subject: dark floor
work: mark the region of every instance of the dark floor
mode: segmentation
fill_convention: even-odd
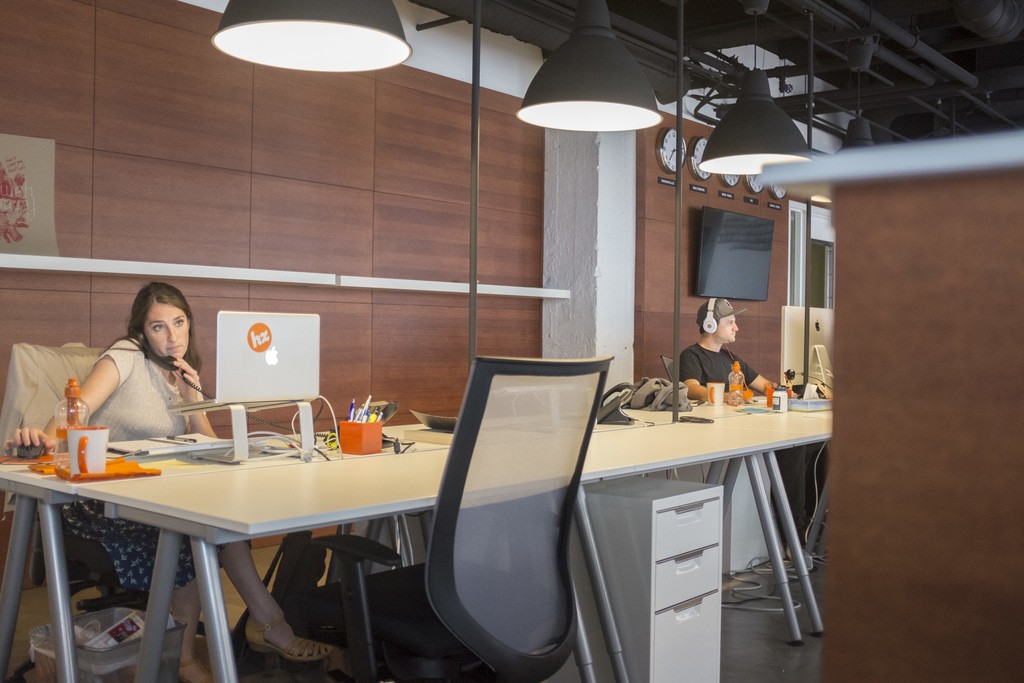
[[[804,646],[788,645],[789,636],[784,615],[779,610],[779,602],[771,597],[774,592],[774,578],[766,569],[728,577],[723,587],[723,603],[743,603],[722,609],[722,652],[721,681],[769,683],[775,681],[789,683],[820,680],[823,638],[809,636],[810,626],[805,608],[798,609],[798,617],[804,636]],[[49,622],[47,597],[44,587],[24,591],[12,657],[11,670],[27,656],[29,629]],[[283,671],[258,671],[259,660],[250,660],[240,671],[242,681],[261,681],[265,683],[292,681],[300,683],[330,681],[321,669],[288,673]],[[229,581],[224,581],[229,623],[235,623],[242,611],[241,602],[231,588]],[[823,610],[824,568],[819,563],[811,578],[819,607]],[[559,682],[579,680],[571,660],[555,679]],[[264,567],[273,555],[273,548],[254,551],[258,567]],[[798,602],[803,602],[803,595],[796,580],[790,582],[793,595]],[[36,680],[30,672],[25,679],[30,682]]]
[[[821,681],[821,671],[823,638],[810,635],[811,628],[806,609],[802,607],[796,611],[803,636],[803,646],[794,646],[787,644],[790,638],[784,615],[780,612],[780,602],[774,599],[750,599],[754,596],[773,596],[775,583],[772,574],[757,572],[742,573],[723,584],[723,604],[730,602],[743,603],[722,610],[722,654],[721,681],[769,683],[775,681],[790,683]],[[825,568],[819,562],[810,576],[820,612],[824,609]],[[797,602],[803,603],[804,598],[798,582],[794,579],[790,583],[792,595]]]

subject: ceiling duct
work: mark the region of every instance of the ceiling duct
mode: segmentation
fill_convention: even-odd
[[[968,0],[956,4],[955,14],[961,25],[982,37],[996,43],[1004,43],[1014,40],[1024,28],[1024,12],[1020,0]]]

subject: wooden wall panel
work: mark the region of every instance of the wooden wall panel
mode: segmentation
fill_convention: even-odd
[[[1024,403],[1006,375],[1018,366],[1024,319],[1019,314],[1019,292],[1024,291],[1024,243],[1018,232],[1024,209],[1024,169],[995,173],[892,180],[837,188],[833,211],[841,246],[836,253],[836,288],[844,295],[836,311],[836,338],[841,341],[830,476],[829,543],[823,679],[831,681],[902,680],[1016,680],[1024,668],[1024,652],[1018,642],[1024,596],[1018,578],[1024,575],[1024,498],[1019,494],[1024,468],[1020,445],[1024,434]],[[895,395],[878,391],[884,381],[901,386]]]
[[[96,152],[94,198],[93,256],[117,259],[245,267],[249,267],[250,214],[249,197],[251,176],[240,172],[133,156]]]
[[[360,74],[324,74],[256,66],[254,76],[253,109],[253,173],[299,179],[369,190],[373,185],[374,103],[376,84],[372,77]]]
[[[455,281],[467,282],[469,268],[468,245],[469,217],[466,205],[379,192],[375,196],[373,246],[373,276],[381,277]]]
[[[410,422],[408,409],[439,415],[456,415],[460,407],[462,394],[468,377],[467,338],[468,313],[466,307],[422,306],[411,303],[407,305],[395,304],[376,304],[373,310],[373,345],[372,349],[373,393],[381,400],[402,396],[399,421]],[[420,297],[409,297],[413,301]]]
[[[544,129],[521,122],[513,114],[498,112],[481,108],[480,173],[479,181],[480,189],[479,203],[481,207],[495,208],[540,217],[543,212],[544,166]]]
[[[209,39],[216,30],[220,20],[220,14],[204,10],[194,5],[181,2],[155,2],[151,0],[88,0],[98,7],[152,22],[198,33]]]
[[[373,232],[372,193],[368,191],[254,174],[252,178],[252,229],[249,241],[249,265],[255,268],[344,274],[370,276]]]
[[[54,198],[54,220],[56,229],[58,253],[64,256],[77,257],[91,257],[93,182],[93,150],[58,144],[55,149]]]
[[[53,139],[59,144],[92,147],[93,136],[94,8],[69,0],[40,0],[29,2],[18,0],[0,0],[0,61],[3,65],[3,94],[0,98],[0,132]]]
[[[380,193],[401,195],[464,204],[469,202],[470,115],[465,104],[439,96],[379,82],[377,89],[377,109],[375,145],[375,189]]]
[[[251,170],[253,66],[213,49],[207,36],[99,9],[96,13],[96,118],[95,141],[97,149],[245,171]]]

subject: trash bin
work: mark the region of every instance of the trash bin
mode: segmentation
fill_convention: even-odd
[[[133,682],[141,648],[142,637],[137,637],[103,649],[96,649],[76,644],[79,679],[82,683],[129,683]],[[29,633],[30,650],[35,666],[35,681],[56,681],[55,646],[49,624],[31,629]],[[176,621],[174,626],[167,629],[162,652],[158,681],[172,683],[178,681],[178,669],[184,624]],[[82,640],[80,633],[86,630],[93,635],[113,626],[134,611],[120,606],[105,610],[79,615],[73,618],[76,634],[76,643]]]

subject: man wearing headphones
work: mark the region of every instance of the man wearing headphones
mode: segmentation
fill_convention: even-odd
[[[738,361],[750,389],[763,394],[770,383],[750,366],[722,346],[734,342],[739,328],[735,317],[746,309],[735,310],[729,301],[723,298],[712,298],[698,309],[696,320],[701,333],[700,340],[682,351],[679,357],[680,368],[679,379],[686,385],[688,399],[708,400],[707,382],[727,382],[734,361]],[[735,391],[726,396],[726,402],[732,405],[740,405],[743,401],[742,391]]]

